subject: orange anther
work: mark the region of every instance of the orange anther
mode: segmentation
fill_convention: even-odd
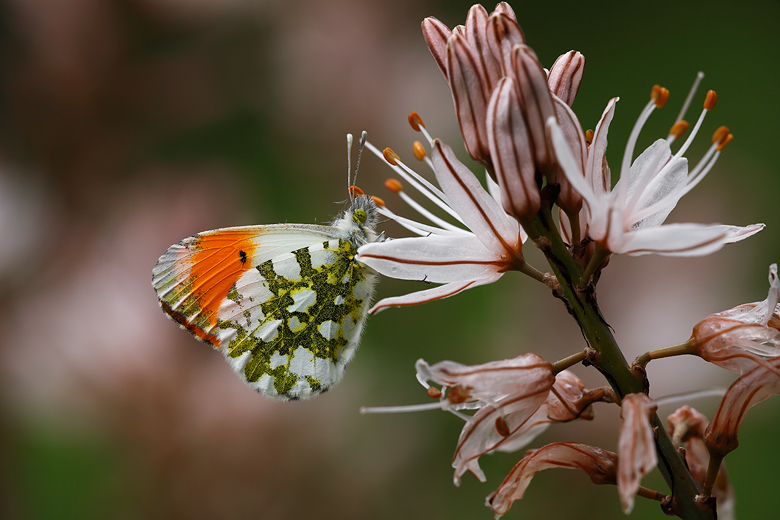
[[[510,430],[508,425],[503,417],[499,416],[495,421],[496,431],[503,437],[507,437],[511,434],[511,430]]]
[[[651,99],[655,102],[656,107],[659,108],[663,107],[667,101],[669,96],[669,90],[658,85],[654,85],[652,89],[651,95]]]
[[[594,134],[593,130],[588,129],[585,133],[585,140],[587,144],[591,144],[593,140]]]
[[[411,112],[408,117],[409,123],[413,129],[418,132],[420,131],[420,127],[426,127],[422,119],[417,112]]]
[[[720,126],[714,133],[712,138],[712,142],[720,144],[725,138],[729,135],[730,131],[727,126]]]
[[[401,183],[397,180],[393,178],[390,178],[385,181],[385,187],[391,191],[397,194],[403,191],[403,187]]]
[[[421,161],[425,158],[426,154],[422,144],[418,141],[413,142],[413,152],[417,160]]]
[[[704,108],[709,111],[713,109],[717,100],[717,95],[715,91],[709,90],[706,97],[704,104]]]
[[[392,165],[396,165],[400,158],[393,150],[389,148],[385,148],[383,151],[383,155],[386,161]]]
[[[435,387],[428,387],[426,391],[429,397],[434,398],[432,399],[437,399],[441,398],[442,394],[441,390]]]
[[[686,132],[689,127],[689,123],[684,120],[680,120],[675,123],[668,133],[676,138],[679,138]]]
[[[362,196],[365,195],[365,194],[362,189],[357,186],[354,186],[354,185],[349,188],[350,194],[354,197]]]
[[[721,151],[733,138],[733,134],[729,133],[720,143],[717,147],[717,151]]]
[[[383,199],[380,198],[376,196],[371,196],[371,198],[378,207],[385,207],[386,205]]]

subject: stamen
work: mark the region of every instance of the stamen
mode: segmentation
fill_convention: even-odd
[[[415,156],[418,161],[423,161],[427,154],[426,154],[425,150],[422,145],[419,141],[415,141],[413,144],[413,152]]]
[[[709,111],[713,109],[717,100],[717,93],[713,90],[709,90],[706,97],[704,104],[704,109]]]
[[[419,213],[435,224],[445,229],[452,231],[462,231],[462,229],[447,222],[434,215],[423,207],[403,191],[403,185],[396,179],[389,178],[385,182],[385,187],[397,194],[409,205]]]
[[[693,400],[711,397],[720,397],[725,395],[726,389],[724,388],[714,388],[699,391],[670,395],[654,400],[658,406],[672,405],[676,405]]]
[[[592,142],[594,137],[594,133],[593,130],[589,129],[585,132],[585,141],[589,146]]]
[[[353,197],[361,196],[365,195],[365,194],[362,189],[357,186],[352,185],[349,189],[350,191],[350,195]]]
[[[432,234],[437,235],[446,235],[450,236],[458,234],[468,233],[467,231],[457,228],[451,231],[421,223],[412,220],[398,215],[393,212],[386,206],[377,208],[378,213],[390,219],[395,221],[400,225],[410,231],[421,236],[427,236]]]
[[[376,205],[381,208],[386,206],[384,200],[376,196],[371,196],[371,198]]]
[[[705,117],[709,110],[705,106],[697,121],[685,142],[674,156],[676,158],[680,157],[685,153],[695,137],[702,124]]]
[[[451,231],[466,231],[447,222],[433,214],[418,203],[411,197],[402,190],[396,193],[411,207],[428,220],[442,228]]]
[[[721,143],[717,146],[717,151],[720,152],[733,138],[733,134],[729,133],[727,137],[723,139]]]
[[[394,166],[396,166],[400,158],[393,150],[389,148],[385,148],[382,153],[383,156],[387,162]]]
[[[654,85],[651,92],[651,98],[654,102],[657,108],[662,108],[666,103],[668,99],[669,95],[669,91],[665,88],[658,85]]]
[[[414,405],[382,407],[360,407],[360,414],[381,413],[400,413],[424,411],[440,409],[444,409],[442,402],[437,402],[435,403],[429,403]]]
[[[385,187],[391,191],[397,194],[403,191],[403,187],[401,183],[396,179],[390,178],[385,181]]]
[[[454,212],[448,205],[448,201],[443,192],[413,170],[412,170],[402,163],[398,162],[395,165],[391,164],[392,169],[397,173],[425,196],[444,209],[452,214]],[[383,158],[385,156],[375,147],[371,143],[367,142],[366,147],[376,155]],[[440,198],[437,201],[436,197]]]
[[[722,126],[717,129],[713,135],[712,139],[712,143],[720,143],[727,138],[730,132],[727,126]]]
[[[503,417],[499,416],[495,422],[496,429],[499,434],[503,437],[507,437],[511,434],[511,430],[510,430],[508,425]]]
[[[408,120],[413,130],[419,132],[421,131],[421,126],[423,129],[425,125],[421,117],[418,113],[413,111],[408,115]]]
[[[675,121],[679,121],[683,120],[701,81],[704,77],[704,72],[699,71],[693,84],[684,102],[680,112],[677,117]]]
[[[624,153],[620,173],[620,178],[626,181],[618,183],[618,202],[621,207],[625,207],[627,192],[628,178],[630,174],[630,168],[634,150],[640,132],[650,115],[656,107],[654,98],[651,94],[651,99],[643,109],[638,118],[629,136]],[[653,89],[653,96],[656,91],[656,87],[661,88],[656,85]]]
[[[434,399],[440,399],[442,395],[442,391],[439,389],[435,387],[432,386],[427,388],[426,392],[428,396]]]
[[[690,125],[687,121],[681,119],[674,123],[674,124],[670,130],[667,138],[667,142],[671,145],[674,141],[682,136],[688,129]]]

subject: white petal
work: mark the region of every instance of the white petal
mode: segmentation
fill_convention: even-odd
[[[491,283],[497,281],[504,273],[497,273],[486,278],[464,282],[455,282],[429,289],[408,294],[403,296],[387,298],[381,300],[369,310],[369,314],[374,314],[389,307],[399,307],[415,305],[429,302],[449,297],[459,293],[467,289]]]
[[[491,275],[506,264],[499,256],[487,250],[473,234],[465,236],[436,236],[405,238],[381,242],[370,243],[361,247],[357,259],[382,274],[392,278],[442,283],[469,281]]]
[[[572,153],[567,140],[554,117],[550,117],[547,122],[548,131],[560,166],[569,182],[583,197],[590,208],[592,213],[598,212],[600,207],[606,203],[602,197],[597,197],[593,191],[590,185],[586,180],[582,171],[581,161],[577,160]]]
[[[611,186],[611,179],[607,175],[609,170],[604,168],[604,162],[607,145],[607,136],[610,124],[613,118],[615,110],[615,104],[619,98],[613,98],[608,103],[595,129],[592,142],[589,148],[586,169],[586,177],[589,181],[591,186],[596,194],[609,194]]]
[[[618,249],[609,249],[615,253],[621,253],[636,256],[653,253],[669,256],[703,256],[719,250],[727,241],[730,226],[716,225],[686,224],[667,224],[659,227],[640,229],[626,234],[622,244]]]
[[[734,243],[754,235],[765,228],[765,224],[759,223],[743,227],[725,225],[719,226],[726,230],[727,236],[724,243]]]
[[[452,207],[456,209],[468,227],[489,250],[503,254],[508,249],[519,250],[521,246],[519,239],[519,223],[515,220],[507,217],[506,213],[485,190],[472,172],[458,160],[450,147],[438,140],[434,140],[431,154],[437,181],[446,195]]]

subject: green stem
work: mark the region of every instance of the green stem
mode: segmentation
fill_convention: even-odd
[[[570,368],[570,367],[583,361],[587,357],[587,353],[584,349],[583,351],[572,355],[560,360],[553,364],[553,373],[557,374],[566,369]]]
[[[575,262],[559,234],[552,218],[549,204],[545,205],[535,220],[536,234],[540,237],[534,241],[544,253],[560,285],[560,294],[555,295],[562,299],[570,313],[576,320],[587,342],[597,353],[590,361],[606,378],[621,400],[627,394],[645,392],[646,380],[635,375],[631,370],[608,325],[602,316],[595,299],[595,293],[589,288],[577,289],[583,274],[581,266]],[[651,422],[655,429],[658,455],[658,468],[672,491],[673,498],[671,506],[674,513],[687,520],[711,520],[715,517],[713,511],[700,508],[694,499],[701,492],[687,469],[685,463],[666,432],[665,425],[655,413]]]
[[[692,354],[690,344],[688,342],[681,344],[663,348],[647,352],[637,357],[632,366],[638,366],[643,368],[652,360],[681,355]]]

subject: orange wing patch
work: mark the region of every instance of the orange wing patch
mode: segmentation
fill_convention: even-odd
[[[219,339],[212,331],[216,328],[220,306],[242,274],[253,267],[252,260],[256,246],[257,230],[233,228],[213,231],[192,237],[177,245],[179,249],[175,262],[177,271],[184,263],[184,268],[177,280],[177,286],[165,295],[160,294],[160,302],[163,309],[170,317],[195,336],[217,348],[221,346]]]

